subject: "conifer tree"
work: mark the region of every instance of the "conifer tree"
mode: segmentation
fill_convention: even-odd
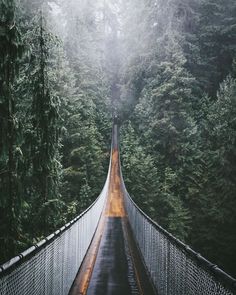
[[[15,18],[15,13],[16,5],[14,0],[8,1],[0,1],[0,231],[1,238],[0,249],[1,259],[5,259],[10,255],[14,255],[16,251],[16,246],[20,231],[19,224],[19,214],[21,205],[20,198],[20,192],[18,164],[22,155],[19,145],[19,123],[16,114],[16,103],[19,98],[13,95],[13,86],[18,72],[19,62],[23,49],[21,41],[21,36]]]
[[[42,219],[36,215],[36,224],[35,226],[45,234],[50,230],[50,225],[48,221],[49,215],[54,213],[50,209],[53,200],[57,198],[58,194],[60,165],[59,162],[59,147],[60,143],[59,134],[59,116],[58,112],[59,104],[58,98],[53,92],[52,86],[50,82],[48,73],[49,69],[50,47],[53,39],[52,35],[46,30],[45,19],[41,10],[41,12],[35,30],[34,41],[35,39],[35,45],[32,56],[32,62],[34,66],[34,69],[32,77],[32,98],[31,119],[32,127],[31,150],[33,186],[34,192],[39,196],[35,199],[34,209],[40,204],[44,204],[41,212],[42,216]]]

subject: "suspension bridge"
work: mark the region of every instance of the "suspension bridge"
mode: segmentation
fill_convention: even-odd
[[[41,295],[77,295],[130,295],[150,295],[154,294],[163,295],[195,295],[236,294],[236,280],[187,246],[150,219],[131,199],[125,187],[120,166],[118,140],[118,127],[115,122],[113,126],[110,162],[107,180],[99,197],[87,210],[57,231],[0,267],[0,295],[30,295],[34,294]]]

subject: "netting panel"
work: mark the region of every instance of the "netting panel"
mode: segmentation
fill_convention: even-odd
[[[107,191],[107,182],[102,193],[96,203],[70,227],[45,246],[40,249],[36,254],[14,269],[14,270],[0,278],[0,295],[67,295],[75,278],[81,264],[90,244],[94,234],[101,214],[103,209]]]
[[[125,205],[129,221],[135,238],[150,276],[155,287],[158,295],[212,295],[231,295],[236,294],[232,289],[227,287],[222,281],[217,279],[211,272],[207,270],[182,247],[182,248],[176,244],[165,234],[154,225],[135,205],[127,193],[125,196]]]

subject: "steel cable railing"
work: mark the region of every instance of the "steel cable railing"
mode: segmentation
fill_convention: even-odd
[[[96,201],[84,212],[59,230],[42,241],[11,260],[0,267],[0,295],[30,295],[34,294],[43,295],[64,295],[68,294],[74,280],[88,249],[98,224],[101,214],[103,210],[108,190],[109,180],[109,172],[107,180],[102,192]]]
[[[156,290],[158,295],[231,295],[236,294],[236,280],[225,273],[216,266],[211,263],[177,239],[149,218],[132,200],[124,187],[125,192],[125,204],[126,210],[133,234],[150,277]]]

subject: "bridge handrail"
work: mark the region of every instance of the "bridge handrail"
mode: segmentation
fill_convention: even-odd
[[[76,217],[57,230],[26,250],[22,252],[5,263],[1,265],[0,266],[0,277],[6,273],[8,271],[12,271],[14,268],[19,266],[19,265],[27,260],[36,253],[47,246],[51,243],[52,243],[54,239],[58,237],[86,214],[96,203],[99,199],[101,194],[97,198],[89,207]]]
[[[9,261],[0,266],[0,295],[6,295],[10,294],[19,295],[43,294],[48,295],[67,295],[85,256],[92,240],[104,208],[108,191],[109,179],[109,171],[106,182],[102,191],[98,198],[83,212],[58,230],[41,241],[15,257]]]
[[[138,245],[144,261],[146,265],[148,271],[153,280],[155,270],[150,270],[150,269],[146,262],[145,255],[140,247],[140,243],[137,238],[137,233],[134,227],[132,220],[129,204],[146,220],[153,228],[155,230],[159,232],[164,236],[186,256],[185,260],[190,259],[209,274],[218,281],[214,283],[221,283],[217,288],[219,289],[218,293],[181,293],[183,290],[181,289],[180,293],[177,290],[175,285],[175,293],[171,293],[166,290],[167,293],[163,292],[159,289],[158,282],[160,285],[160,282],[154,280],[154,284],[157,290],[159,295],[164,294],[224,294],[236,294],[236,280],[222,270],[216,265],[210,262],[198,253],[193,250],[187,245],[179,240],[153,220],[146,214],[141,210],[131,197],[124,186],[125,194],[125,204],[131,226]],[[137,215],[136,218],[136,223],[137,221]],[[141,231],[140,227],[138,230]],[[165,254],[169,255],[168,253]]]

